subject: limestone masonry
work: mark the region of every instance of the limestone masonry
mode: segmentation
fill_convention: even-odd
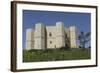
[[[54,49],[63,47],[76,48],[77,47],[76,40],[76,27],[75,26],[71,26],[68,28],[64,27],[64,23],[62,22],[57,22],[55,26],[45,26],[44,24],[40,23],[35,24],[35,29],[31,28],[27,29],[26,32],[26,48],[27,50],[34,49]]]

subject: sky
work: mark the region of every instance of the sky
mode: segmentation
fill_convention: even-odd
[[[58,12],[54,11],[44,11],[30,10],[23,10],[23,16],[22,14],[23,18],[23,37],[22,35],[23,41],[22,39],[23,48],[25,48],[26,33],[26,29],[30,28],[34,28],[36,23],[39,23],[40,22],[46,25],[47,26],[52,26],[53,24],[53,27],[56,23],[57,22],[61,21],[62,22],[63,22],[65,27],[68,27],[74,25],[72,26],[76,26],[77,30],[77,35],[80,34],[81,31],[88,32],[92,31],[91,30],[91,14],[89,13],[84,13],[80,12],[82,13],[76,12],[60,12],[56,11]]]

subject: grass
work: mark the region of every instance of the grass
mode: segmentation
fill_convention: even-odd
[[[23,50],[23,62],[33,62],[46,61],[54,61],[67,60],[77,60],[86,59],[90,59],[91,57],[90,49],[83,49],[85,50],[81,49],[77,49],[73,48],[72,50],[68,50],[62,49],[63,50],[59,49],[47,50],[34,50],[26,51],[28,50]]]

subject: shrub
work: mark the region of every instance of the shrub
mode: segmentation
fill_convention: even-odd
[[[66,47],[60,47],[60,50],[72,50],[70,48]]]

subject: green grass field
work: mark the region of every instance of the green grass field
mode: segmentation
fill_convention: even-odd
[[[79,49],[75,49],[75,48],[71,50],[64,50],[66,49],[60,50],[62,49],[48,50],[34,50],[26,51],[28,50],[23,50],[23,62],[33,62],[46,61],[54,61],[67,60],[77,60],[86,59],[90,59],[91,57],[91,53],[90,49],[83,49],[85,50]]]

